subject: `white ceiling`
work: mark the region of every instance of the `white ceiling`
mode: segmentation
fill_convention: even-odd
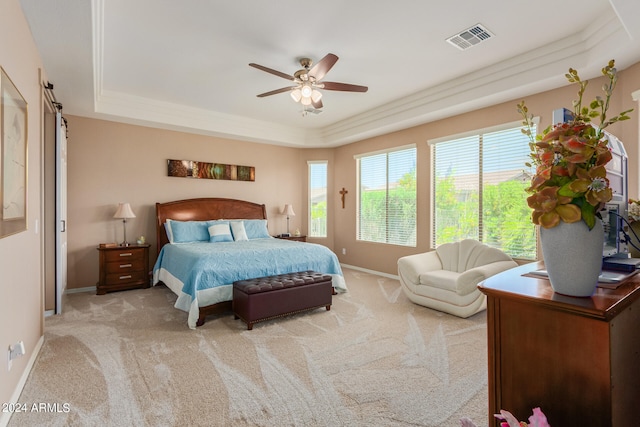
[[[423,123],[564,85],[564,74],[569,67],[577,68],[583,78],[596,77],[609,59],[615,59],[618,70],[640,61],[640,2],[636,0],[484,0],[437,1],[429,0],[327,0],[316,3],[286,0],[90,0],[20,0],[58,101],[63,104],[63,113],[237,139],[301,147],[331,147]],[[302,116],[300,106],[286,93],[258,99],[255,95],[290,85],[286,80],[248,66],[250,61],[291,75],[300,68],[299,57],[309,57],[317,61],[330,52],[340,58],[324,80],[369,86],[368,93],[324,91],[322,114]],[[463,52],[445,39],[479,23],[490,31],[493,37]]]

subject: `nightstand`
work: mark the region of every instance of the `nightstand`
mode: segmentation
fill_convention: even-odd
[[[148,269],[149,261],[149,244],[142,245],[119,246],[109,247],[98,247],[99,255],[99,281],[97,285],[97,295],[103,295],[109,292],[137,288],[148,288],[150,284]]]
[[[273,236],[280,239],[282,239],[296,241],[302,242],[306,242],[306,235],[296,236],[292,235],[288,237],[280,236]]]

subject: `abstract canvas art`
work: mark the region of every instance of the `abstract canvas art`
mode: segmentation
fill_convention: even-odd
[[[251,166],[245,166],[206,162],[187,160],[176,160],[168,159],[168,176],[175,177],[181,177],[203,179],[225,180],[244,181],[255,181],[255,167]]]

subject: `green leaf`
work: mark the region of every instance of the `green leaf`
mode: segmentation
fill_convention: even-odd
[[[581,195],[583,193],[577,193],[571,190],[569,187],[571,184],[571,182],[565,183],[567,184],[562,185],[558,191],[558,195],[565,197],[568,197],[575,198]]]
[[[581,209],[582,213],[582,217],[589,229],[590,231],[595,226],[595,222],[596,218],[595,213],[595,207],[593,206],[589,203],[583,203]]]

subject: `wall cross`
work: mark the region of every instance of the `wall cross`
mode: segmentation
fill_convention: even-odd
[[[345,195],[349,192],[343,187],[339,194],[341,194],[342,207],[344,210],[345,206]]]

